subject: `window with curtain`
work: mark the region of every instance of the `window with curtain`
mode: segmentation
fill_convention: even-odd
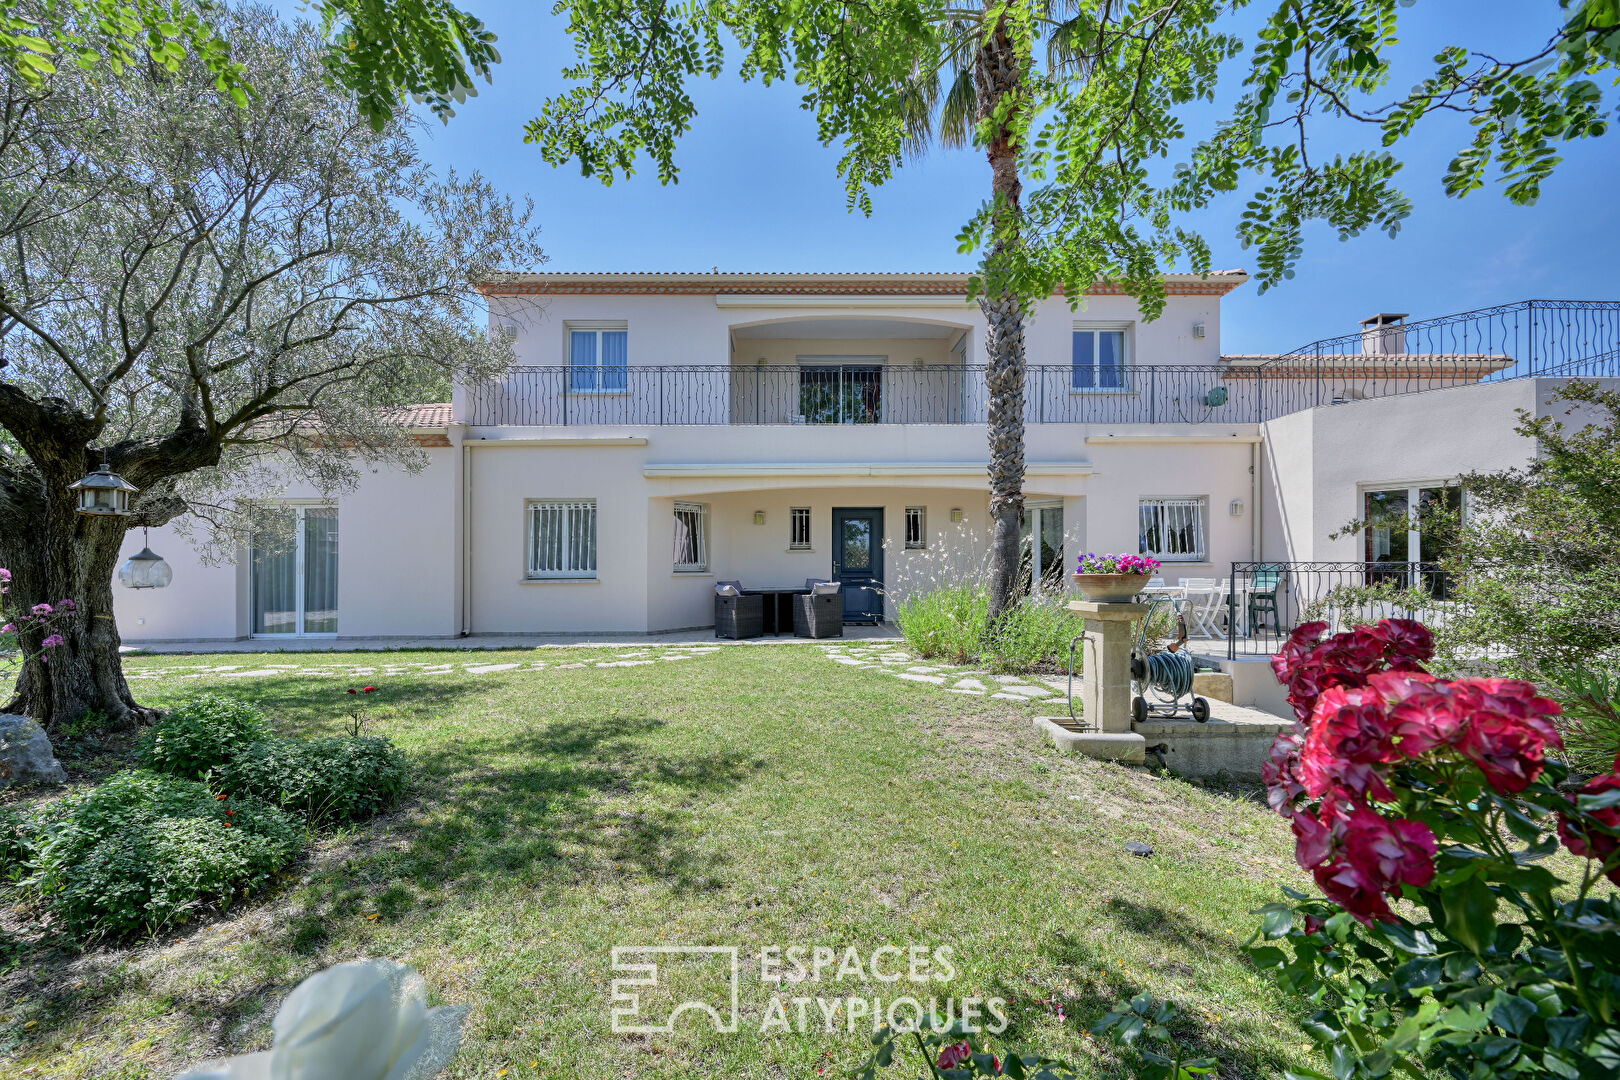
[[[790,509],[790,532],[789,549],[807,550],[811,548],[811,513],[809,507],[795,507]]]
[[[905,522],[904,545],[905,549],[926,549],[927,545],[926,520],[926,509],[922,507],[906,507],[905,512]]]
[[[594,579],[597,575],[597,517],[595,500],[541,500],[528,503],[530,517],[528,576],[535,579]]]
[[[338,633],[338,509],[332,506],[289,506],[273,511],[277,518],[253,536],[250,549],[251,632],[256,635],[325,635]]]
[[[1072,347],[1072,388],[1076,390],[1107,390],[1128,389],[1125,351],[1125,333],[1124,329],[1078,328],[1073,330]]]
[[[706,520],[707,516],[707,506],[698,503],[676,502],[674,510],[674,547],[673,556],[674,570],[684,572],[701,572],[707,570]]]
[[[1207,558],[1206,536],[1207,499],[1200,498],[1159,498],[1141,499],[1139,507],[1140,553],[1153,556],[1162,562],[1201,562]]]
[[[624,324],[608,324],[600,326],[571,325],[569,329],[569,361],[572,390],[607,391],[625,391],[628,385],[628,367],[627,328]]]

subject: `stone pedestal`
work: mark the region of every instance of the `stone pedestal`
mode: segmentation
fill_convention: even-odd
[[[1078,600],[1069,602],[1069,608],[1082,615],[1084,621],[1082,698],[1083,720],[1102,734],[1127,733],[1132,732],[1130,658],[1132,643],[1132,622],[1146,617],[1149,609],[1146,605],[1103,603]]]

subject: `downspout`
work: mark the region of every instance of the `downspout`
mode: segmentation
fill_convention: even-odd
[[[465,438],[461,445],[462,483],[462,512],[460,524],[461,538],[461,593],[462,605],[460,637],[470,636],[472,621],[472,530],[473,472],[471,464],[471,445]]]
[[[1263,459],[1260,454],[1261,443],[1250,443],[1251,451],[1250,475],[1251,491],[1250,504],[1253,509],[1251,515],[1250,562],[1257,562],[1260,558],[1260,544],[1262,532],[1262,502],[1260,498],[1260,483],[1259,468]]]

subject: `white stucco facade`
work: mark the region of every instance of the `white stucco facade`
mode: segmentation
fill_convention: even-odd
[[[499,387],[457,388],[434,422],[413,428],[428,462],[418,473],[378,467],[332,499],[298,488],[283,494],[290,506],[336,506],[336,538],[321,549],[326,575],[336,574],[336,637],[445,637],[503,633],[654,632],[712,625],[715,580],[779,587],[834,573],[834,511],[881,508],[886,618],[898,595],[982,568],[988,520],[983,320],[954,275],[522,275],[490,286],[493,326],[511,337],[520,368]],[[1026,398],[1026,500],[1061,537],[1064,576],[1082,551],[1138,551],[1144,499],[1198,506],[1199,558],[1166,563],[1165,577],[1225,577],[1233,562],[1354,558],[1355,539],[1327,539],[1356,513],[1365,484],[1441,480],[1523,461],[1530,449],[1513,431],[1515,408],[1536,409],[1550,388],[1541,380],[1521,380],[1320,406],[1266,418],[1257,407],[1258,379],[1220,356],[1220,298],[1244,277],[1171,278],[1164,315],[1146,323],[1131,298],[1100,290],[1075,311],[1059,296],[1039,305],[1025,339],[1032,376]],[[255,552],[212,566],[172,529],[156,530],[150,544],[174,566],[174,584],[160,591],[117,590],[118,630],[128,642],[242,638],[255,634]],[[549,577],[535,506],[593,516],[562,519],[570,530],[590,529],[591,573]],[[676,567],[676,535],[702,517],[704,567]],[[599,348],[593,371],[581,375],[574,352]],[[908,508],[924,534],[907,547]]]

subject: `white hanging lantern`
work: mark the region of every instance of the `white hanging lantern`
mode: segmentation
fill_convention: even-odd
[[[82,514],[100,516],[130,516],[129,500],[131,495],[140,490],[115,473],[111,472],[109,463],[102,463],[96,472],[69,486],[69,490],[75,491],[77,500],[77,511]]]
[[[120,583],[125,587],[135,589],[164,588],[172,582],[172,568],[149,547],[149,535],[146,535],[142,550],[128,559],[120,568],[118,574]]]

